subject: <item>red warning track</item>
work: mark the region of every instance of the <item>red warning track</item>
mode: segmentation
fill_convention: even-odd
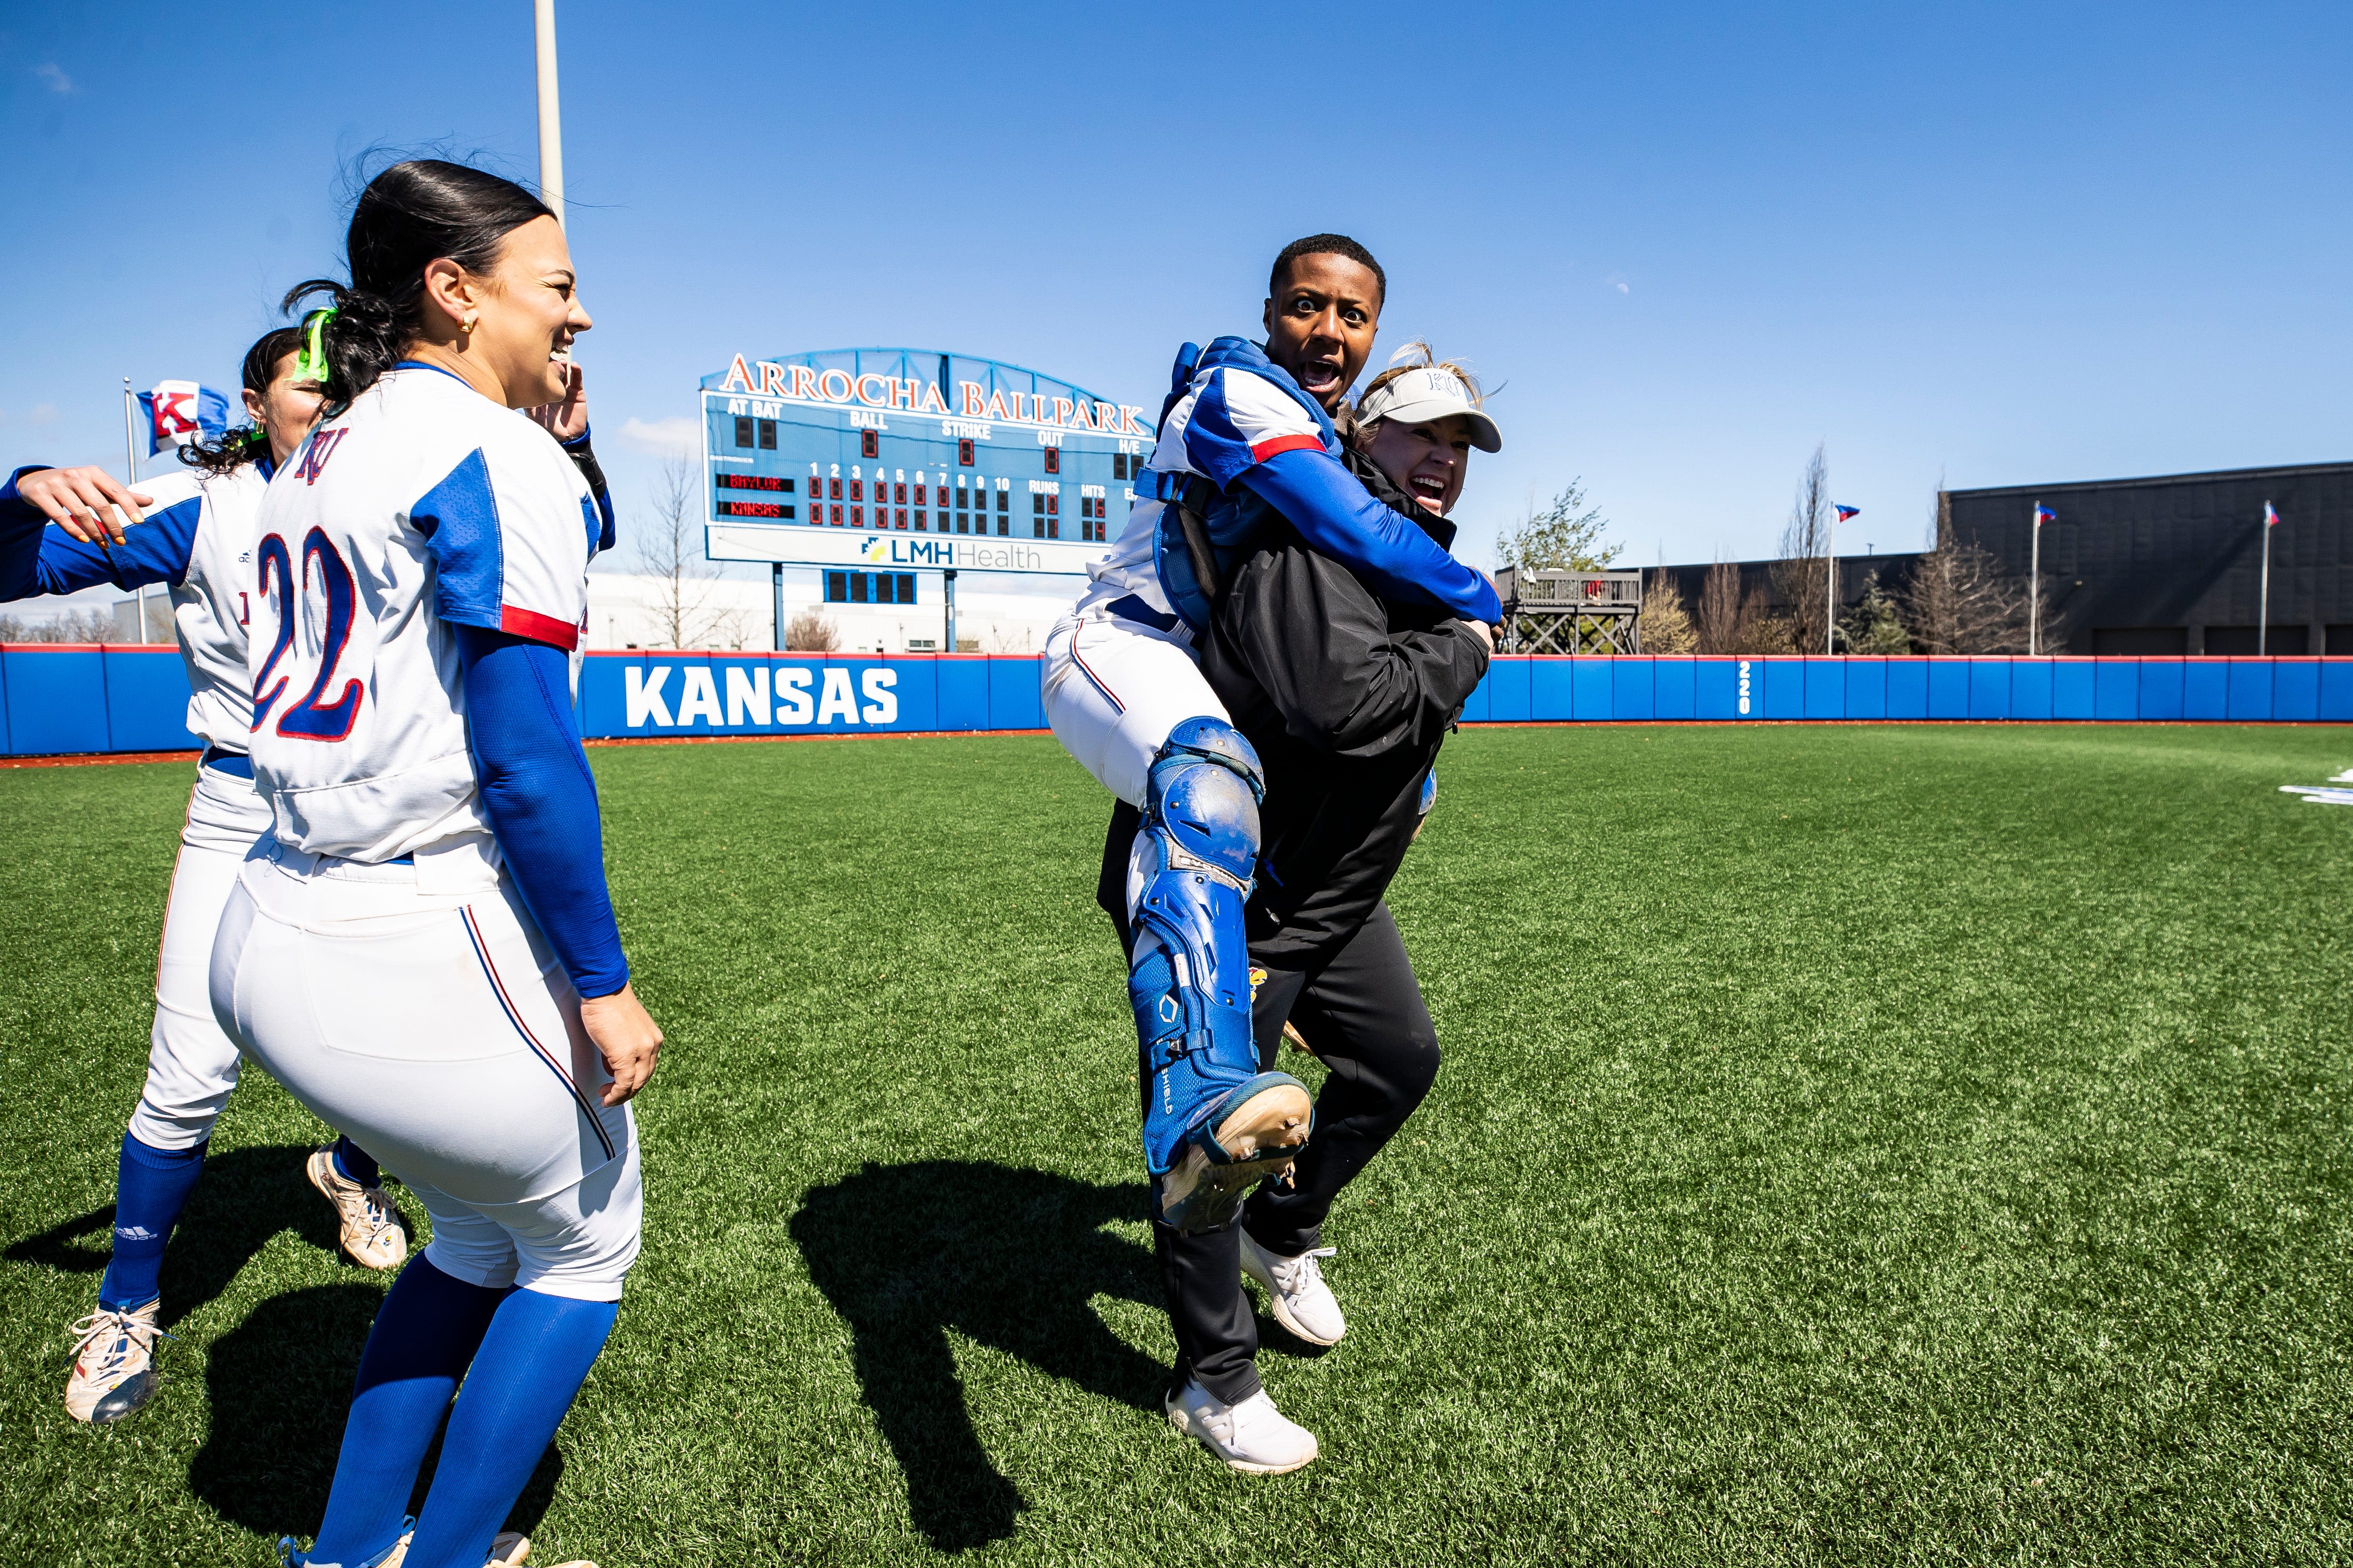
[[[13,758],[0,758],[0,768],[33,768],[177,762],[193,763],[200,753],[192,749],[184,751],[61,755]]]

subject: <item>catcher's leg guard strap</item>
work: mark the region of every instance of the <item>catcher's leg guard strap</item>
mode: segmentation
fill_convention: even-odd
[[[1166,1171],[1179,1143],[1224,1094],[1255,1075],[1258,1062],[1250,1026],[1248,963],[1242,913],[1259,847],[1258,804],[1264,789],[1257,758],[1246,740],[1224,721],[1195,717],[1176,725],[1153,762],[1143,826],[1152,865],[1133,915],[1136,936],[1130,985],[1145,1071],[1152,1084],[1145,1126],[1146,1163],[1155,1175]]]

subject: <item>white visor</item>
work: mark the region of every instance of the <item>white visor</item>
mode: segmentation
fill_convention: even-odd
[[[1456,415],[1470,421],[1472,445],[1490,454],[1500,450],[1500,432],[1494,421],[1472,403],[1462,382],[1450,372],[1433,367],[1415,368],[1370,392],[1358,405],[1357,418],[1364,425],[1394,420],[1410,425],[1432,423]]]

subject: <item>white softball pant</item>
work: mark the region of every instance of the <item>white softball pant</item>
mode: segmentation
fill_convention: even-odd
[[[1071,615],[1059,621],[1047,639],[1041,670],[1041,700],[1049,725],[1070,754],[1116,796],[1139,809],[1145,805],[1150,763],[1175,726],[1187,718],[1208,717],[1230,723],[1227,711],[1203,676],[1189,640],[1182,630],[1160,633],[1116,616]]]
[[[199,767],[184,826],[160,942],[150,1058],[142,1097],[129,1121],[130,1132],[143,1144],[161,1150],[189,1150],[206,1142],[237,1082],[241,1053],[216,1019],[209,1000],[209,969],[216,931],[245,858],[272,823],[270,807],[250,781],[211,767]]]
[[[469,1283],[594,1300],[616,1300],[638,1250],[643,1192],[630,1109],[600,1105],[608,1075],[580,1024],[578,997],[506,879],[482,859],[465,876],[422,854],[418,865],[367,865],[288,849],[271,838],[248,863],[224,912],[210,973],[211,1005],[235,1039],[318,1117],[344,1131],[416,1193],[434,1222],[427,1255],[440,1270]]]

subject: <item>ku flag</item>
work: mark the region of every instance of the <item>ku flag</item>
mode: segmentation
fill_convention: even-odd
[[[2266,527],[2275,527],[2280,523],[2280,519],[2272,503],[2267,500],[2263,507],[2263,520]]]
[[[170,380],[159,382],[152,391],[136,395],[148,426],[149,457],[201,439],[217,439],[227,431],[228,402],[224,394],[190,381]]]
[[[2056,512],[2037,503],[2033,515],[2033,526],[2039,529],[2042,524],[2056,521]]]
[[[1837,515],[1837,521],[1843,522],[1850,521],[1860,513],[1860,508],[1834,504],[1834,510]]]

